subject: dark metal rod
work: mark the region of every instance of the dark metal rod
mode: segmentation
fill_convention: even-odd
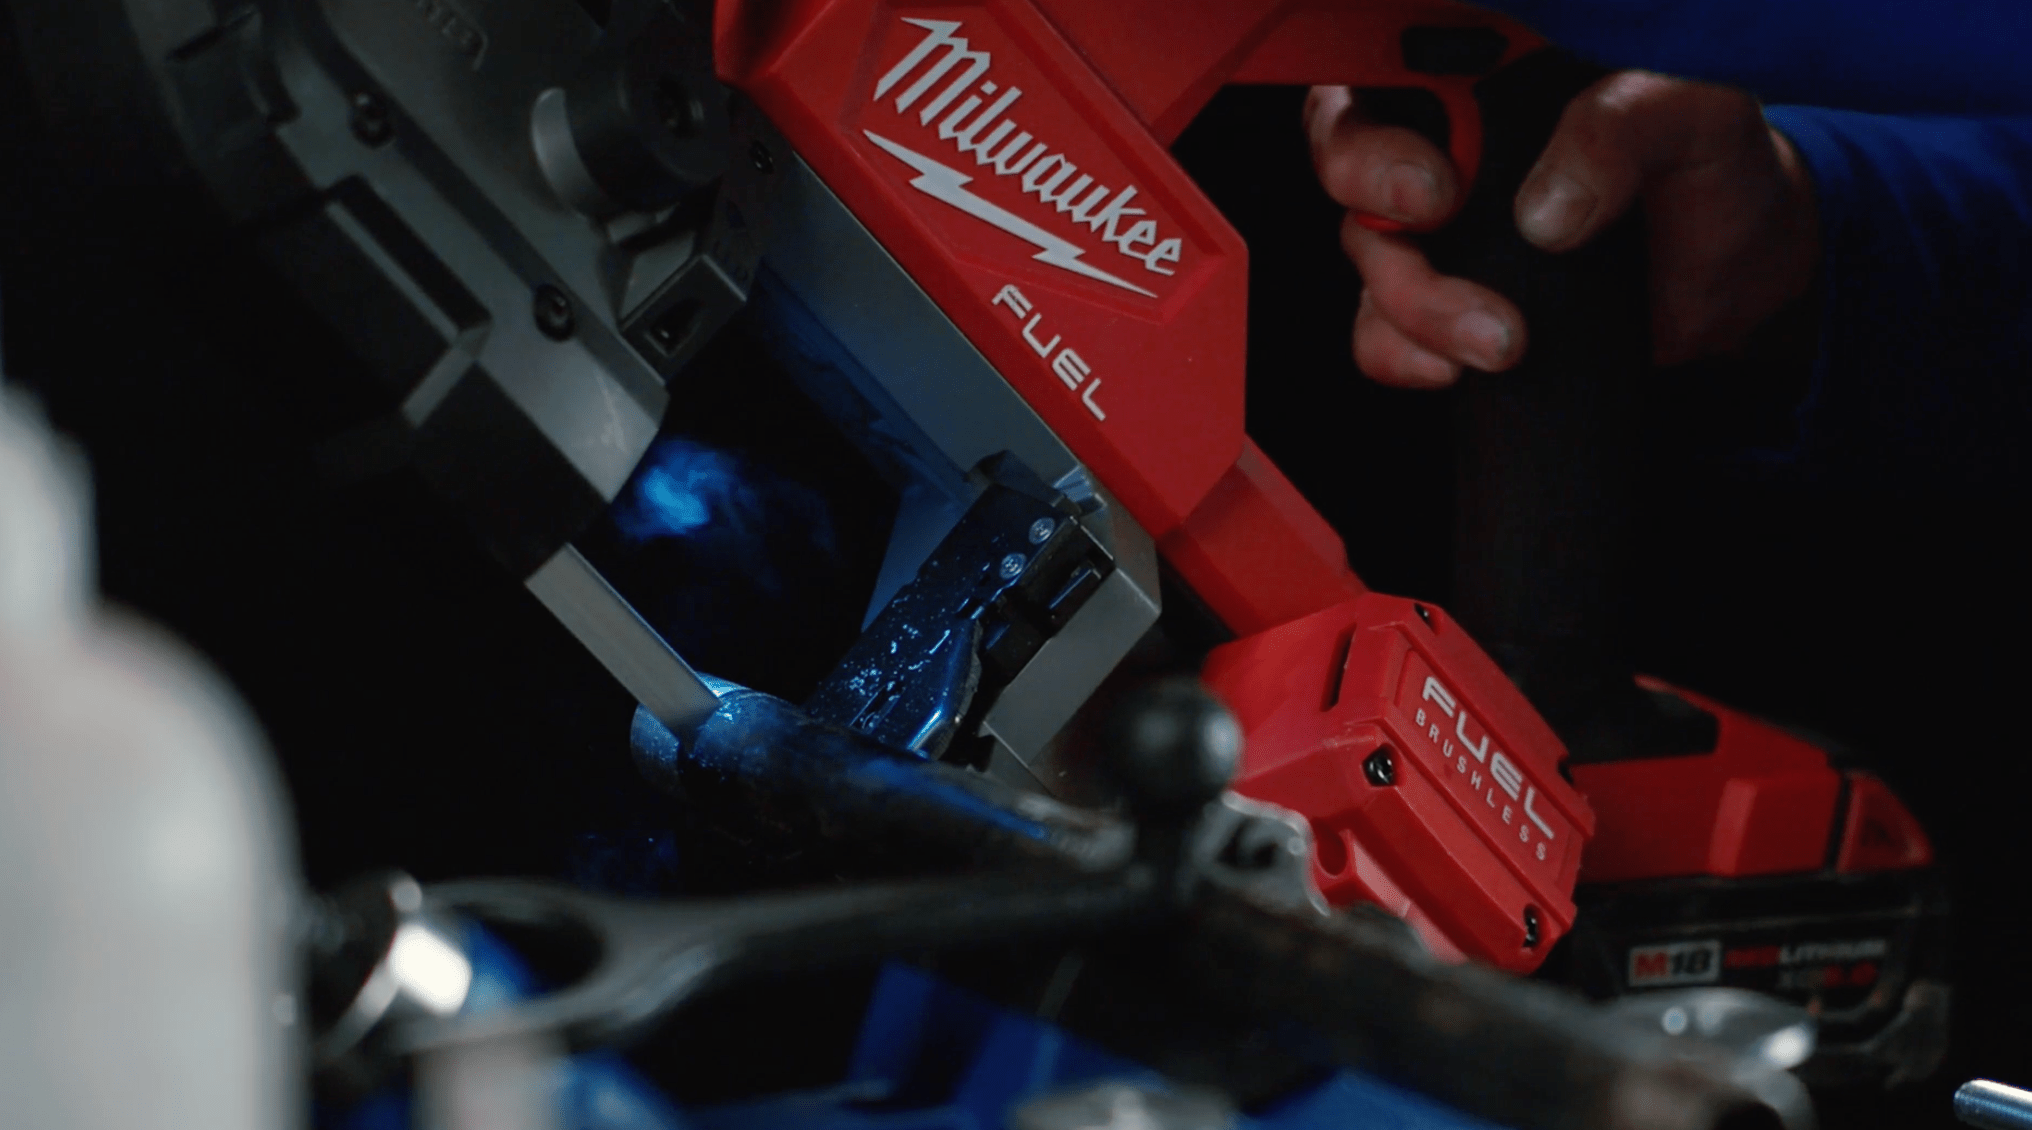
[[[691,809],[752,826],[749,841],[806,849],[822,844],[858,862],[861,873],[886,870],[871,861],[902,862],[914,873],[1043,864],[1093,871],[1118,867],[1129,859],[1135,839],[1131,825],[1118,818],[1073,808],[954,766],[924,760],[851,731],[814,720],[789,703],[758,692],[734,689],[722,695],[718,710],[697,727],[675,734],[643,710],[635,720],[633,743],[637,765],[653,784],[684,798]]]
[[[1297,1024],[1323,1043],[1338,1063],[1379,1073],[1480,1118],[1525,1130],[1779,1130],[1780,1115],[1733,1077],[1731,1061],[1690,1057],[1661,1038],[1616,1024],[1588,1005],[1551,988],[1472,965],[1451,965],[1437,960],[1384,924],[1349,916],[1309,919],[1277,914],[1226,892],[1208,891],[1188,915],[1179,930],[1180,976],[1265,1025]]]
[[[417,1021],[396,1042],[408,1052],[532,1035],[555,1038],[573,1050],[632,1041],[668,1018],[705,990],[759,977],[826,968],[916,951],[1018,940],[1085,937],[1130,927],[1161,912],[1166,903],[1148,868],[1130,867],[1105,875],[1021,874],[838,888],[719,901],[637,901],[590,894],[560,885],[522,880],[469,881],[431,887],[428,895],[436,907],[492,925],[531,928],[562,938],[578,936],[594,943],[601,956],[581,980],[550,994],[478,1016]]]

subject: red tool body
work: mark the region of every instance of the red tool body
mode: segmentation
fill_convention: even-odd
[[[1431,90],[1448,113],[1448,146],[1465,179],[1473,179],[1482,145],[1474,82],[1544,45],[1527,30],[1459,5],[1395,0],[979,0],[970,4],[887,0],[748,0],[718,5],[715,52],[721,77],[756,102],[832,191],[1155,540],[1166,563],[1237,638],[1212,653],[1203,676],[1235,709],[1249,738],[1240,790],[1301,812],[1316,829],[1316,878],[1334,901],[1372,900],[1409,919],[1435,951],[1528,972],[1574,923],[1576,880],[1760,874],[1819,868],[1842,800],[1896,836],[1841,849],[1845,867],[1913,867],[1931,859],[1923,839],[1889,792],[1858,776],[1848,788],[1821,751],[1719,707],[1720,749],[1707,755],[1578,767],[1567,781],[1562,743],[1490,657],[1439,610],[1369,592],[1350,569],[1338,535],[1243,432],[1248,248],[1165,148],[1224,83],[1327,83]]]

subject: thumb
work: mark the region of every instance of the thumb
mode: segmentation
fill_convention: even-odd
[[[1519,231],[1533,244],[1550,251],[1565,251],[1584,244],[1626,212],[1650,171],[1677,163],[1696,132],[1707,88],[1644,72],[1621,72],[1598,81],[1568,104],[1545,150],[1519,189],[1514,208]]]

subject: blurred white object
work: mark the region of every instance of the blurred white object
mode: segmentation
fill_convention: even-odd
[[[283,796],[247,712],[198,658],[159,632],[101,607],[94,591],[84,478],[78,461],[52,438],[32,407],[0,385],[0,1126],[50,1130],[289,1130],[304,1122],[291,920],[296,898],[293,840]]]
[[[1633,994],[1602,1006],[1608,1015],[1618,1017],[1639,1030],[1671,1036],[1682,1055],[1694,1058],[1718,1053],[1730,1068],[1736,1083],[1768,1105],[1790,1130],[1810,1130],[1817,1122],[1806,1086],[1790,1071],[1811,1058],[1817,1041],[1817,1024],[1811,1012],[1794,1004],[1765,994],[1727,987],[1705,987]]]
[[[1733,988],[1713,987],[1633,994],[1604,1006],[1609,1013],[1672,1037],[1709,1043],[1778,1071],[1790,1070],[1809,1059],[1816,1045],[1817,1025],[1809,1010],[1772,996]]]

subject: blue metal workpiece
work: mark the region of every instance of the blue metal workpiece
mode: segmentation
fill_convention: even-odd
[[[837,1087],[685,1112],[691,1130],[1001,1130],[1021,1103],[1058,1091],[1103,1082],[1124,1082],[1162,1091],[1170,1086],[1161,1076],[1039,1020],[1009,1012],[911,967],[893,964],[884,970],[869,1008],[848,1078]],[[1342,1071],[1267,1108],[1236,1116],[1233,1130],[1492,1130],[1492,1126],[1366,1075]]]

